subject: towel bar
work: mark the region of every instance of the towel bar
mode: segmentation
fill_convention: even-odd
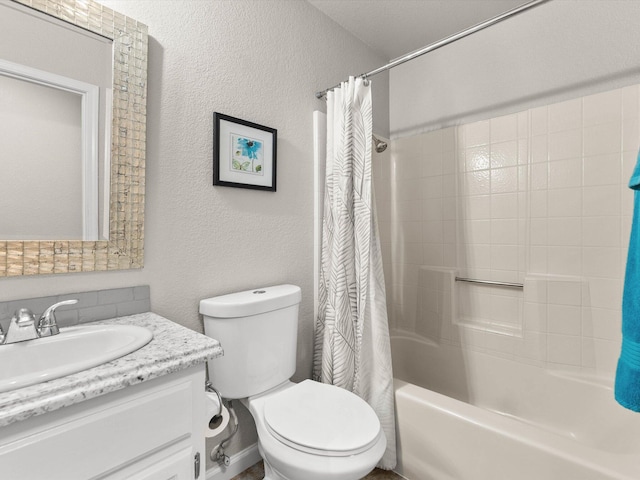
[[[487,285],[499,286],[512,288],[523,289],[524,285],[520,283],[515,283],[494,281],[474,279],[459,277],[455,277],[455,281]]]

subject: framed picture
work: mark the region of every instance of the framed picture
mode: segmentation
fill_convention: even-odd
[[[216,112],[214,112],[214,121],[213,185],[263,190],[276,192],[276,174],[277,130]]]

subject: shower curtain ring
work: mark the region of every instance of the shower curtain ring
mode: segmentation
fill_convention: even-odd
[[[369,86],[370,84],[370,82],[366,74],[361,75],[362,79],[363,77],[363,82],[364,86]]]

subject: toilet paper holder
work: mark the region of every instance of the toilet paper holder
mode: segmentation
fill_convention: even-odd
[[[239,426],[237,416],[233,407],[231,399],[229,400],[227,415],[230,415],[233,426],[231,433],[212,449],[210,453],[210,457],[213,461],[217,461],[221,465],[229,466],[231,462],[229,456],[225,454],[225,448],[227,444],[236,434]],[[218,400],[218,412],[210,419],[215,420],[222,419],[225,411],[227,410],[224,406],[221,395],[212,385],[209,381],[205,381],[205,389],[206,393],[212,393],[216,395]],[[217,426],[221,430],[226,428],[226,424],[224,427]]]
[[[215,389],[209,381],[205,381],[205,391],[210,393],[214,393],[217,395],[218,399],[218,406],[219,404],[218,412],[213,416],[218,418],[221,414],[222,416],[223,408],[223,403],[221,394]]]

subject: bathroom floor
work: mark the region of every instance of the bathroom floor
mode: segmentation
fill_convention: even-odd
[[[263,463],[259,462],[253,466],[231,479],[232,480],[261,480],[264,475]],[[375,469],[362,480],[400,480],[404,478],[399,475],[390,471]]]

